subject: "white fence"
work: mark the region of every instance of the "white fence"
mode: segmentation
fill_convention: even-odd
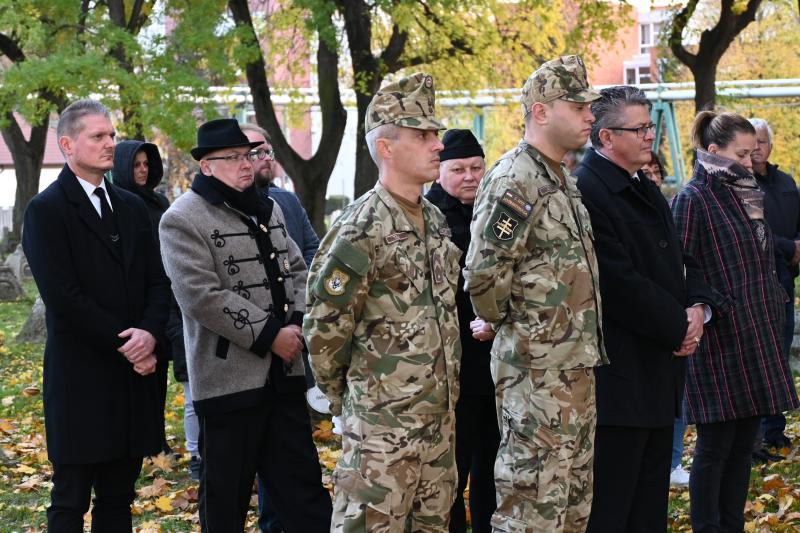
[[[7,207],[3,208],[0,208],[0,238],[4,232],[4,228],[8,228],[10,232],[13,228],[13,207]]]

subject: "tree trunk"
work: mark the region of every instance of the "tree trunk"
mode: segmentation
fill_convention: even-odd
[[[30,136],[30,140],[26,141],[21,128],[13,115],[9,113],[6,118],[10,121],[9,126],[2,130],[3,138],[11,153],[16,177],[16,189],[15,202],[13,210],[13,229],[4,245],[6,253],[12,251],[20,241],[25,209],[30,201],[38,192],[48,127],[48,119],[44,119],[42,124],[32,127]]]
[[[316,232],[321,236],[326,232],[324,221],[327,184],[336,162],[344,133],[347,115],[342,104],[338,83],[338,53],[334,44],[326,41],[322,31],[318,31],[317,66],[318,89],[322,119],[322,131],[319,146],[311,159],[305,160],[290,146],[278,121],[271,99],[271,92],[266,73],[266,65],[253,24],[247,0],[228,0],[228,6],[236,24],[246,29],[258,50],[258,56],[244,67],[252,98],[257,123],[269,133],[276,158],[295,183],[297,194]]]
[[[378,177],[378,170],[368,150],[365,137],[365,120],[367,108],[371,99],[370,95],[357,95],[357,113],[358,117],[356,143],[356,159],[354,183],[354,199],[359,197],[371,189],[377,181]]]
[[[695,83],[695,113],[705,110],[714,110],[716,102],[716,90],[715,86],[718,61],[713,63],[707,62],[700,58],[696,64],[701,67],[692,70]]]

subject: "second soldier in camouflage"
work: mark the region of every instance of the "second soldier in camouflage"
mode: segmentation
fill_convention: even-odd
[[[436,133],[444,127],[435,119],[433,79],[428,75],[419,73],[382,88],[372,100],[366,114],[367,145],[379,169],[379,184],[345,209],[324,238],[310,270],[308,286],[309,309],[303,327],[317,384],[331,402],[331,410],[343,418],[342,456],[334,472],[334,504],[332,530],[354,532],[403,532],[409,519],[413,531],[446,531],[456,483],[454,451],[454,407],[458,396],[459,334],[455,297],[461,251],[450,240],[450,232],[443,214],[421,195],[422,185],[437,178],[442,145]]]
[[[568,150],[580,149],[587,140],[593,118],[588,104],[599,96],[589,88],[584,65],[578,56],[567,56],[546,63],[531,75],[523,88],[522,101],[525,118],[525,136],[516,148],[509,151],[489,170],[480,185],[471,226],[472,238],[465,265],[465,289],[469,292],[477,315],[491,324],[497,333],[492,350],[491,368],[496,390],[501,442],[495,467],[498,506],[491,523],[495,531],[518,532],[584,532],[591,507],[593,446],[596,416],[593,367],[606,361],[601,336],[598,272],[589,217],[581,202],[575,179],[560,162]]]

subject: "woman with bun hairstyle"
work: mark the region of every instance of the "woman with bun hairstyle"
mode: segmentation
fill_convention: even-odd
[[[772,236],[763,214],[763,195],[752,173],[751,153],[756,147],[756,131],[745,118],[737,114],[702,111],[693,123],[692,138],[697,157],[692,179],[676,197],[672,207],[675,223],[685,250],[702,268],[706,282],[718,293],[722,303],[721,309],[706,326],[698,348],[686,363],[685,415],[688,422],[697,424],[697,439],[690,479],[691,520],[693,532],[742,532],[744,522],[743,512],[748,490],[753,442],[761,417],[797,408],[798,400],[788,365],[780,353],[786,295],[778,281],[775,270]]]

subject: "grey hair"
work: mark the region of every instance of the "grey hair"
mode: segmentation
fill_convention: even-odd
[[[590,138],[592,145],[596,148],[602,148],[602,143],[599,136],[599,130],[622,126],[622,117],[626,107],[639,105],[644,106],[650,111],[651,104],[642,90],[632,86],[615,86],[600,90],[601,98],[591,103],[591,111],[595,117],[595,121],[592,126]]]
[[[392,140],[397,139],[399,127],[394,124],[383,124],[367,132],[365,138],[369,153],[376,165],[379,165],[379,157],[377,153],[376,146],[377,140],[380,138],[388,139]]]
[[[771,149],[773,145],[773,132],[769,124],[765,119],[757,118],[750,118],[749,121],[754,127],[757,130],[762,128],[766,130],[768,135],[769,145]]]
[[[239,123],[240,131],[245,132],[249,131],[263,136],[267,142],[271,142],[270,136],[265,129],[256,124],[250,123]]]
[[[101,103],[95,100],[87,99],[82,99],[72,103],[62,111],[56,128],[57,140],[64,136],[74,139],[84,128],[83,117],[90,115],[101,115],[110,118],[109,110]]]

